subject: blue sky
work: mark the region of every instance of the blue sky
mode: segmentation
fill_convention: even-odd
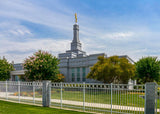
[[[48,51],[56,56],[60,53],[62,53],[70,49],[70,43],[73,37],[73,33],[72,29],[74,23],[74,13],[77,13],[78,18],[78,22],[80,29],[80,40],[82,43],[82,48],[89,54],[100,53],[105,52],[108,56],[117,55],[127,55],[136,61],[140,58],[147,56],[156,56],[160,57],[160,1],[156,0],[0,0],[0,57],[4,56],[10,61],[15,61],[15,63],[23,62],[25,58],[31,55],[35,52],[40,49]]]

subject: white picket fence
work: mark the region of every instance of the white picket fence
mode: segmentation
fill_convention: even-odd
[[[80,110],[86,112],[106,113],[110,113],[135,114],[144,114],[145,100],[145,85],[138,85],[120,84],[116,84],[88,83],[50,83],[49,88],[50,86],[50,106],[62,108],[67,108],[75,110]],[[4,81],[0,81],[0,99],[16,101],[17,102],[24,102],[37,105],[38,104],[42,104],[42,98],[43,94],[42,88],[43,90],[43,83],[41,82],[24,82]]]

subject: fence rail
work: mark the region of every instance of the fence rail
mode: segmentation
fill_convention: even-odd
[[[60,82],[62,83],[51,83],[47,86],[49,91],[49,105],[52,106],[62,108],[66,108],[73,109],[90,112],[103,113],[111,113],[116,114],[120,113],[127,114],[144,114],[145,106],[145,85],[141,85],[119,84],[111,84],[83,83],[64,83]],[[0,99],[11,100],[18,102],[25,102],[37,105],[38,104],[43,104],[44,96],[44,83],[40,82],[24,82],[4,81],[0,81]],[[156,104],[157,110],[155,111],[159,112],[160,103],[158,98],[157,100],[157,106]],[[157,87],[160,88],[160,86]]]

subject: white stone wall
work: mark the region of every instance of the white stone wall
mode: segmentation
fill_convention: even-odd
[[[90,71],[90,67],[91,67],[99,60],[97,59],[99,55],[100,56],[104,55],[104,53],[103,53],[99,54],[95,54],[84,57],[68,58],[64,58],[60,60],[60,66],[59,64],[60,70],[60,72],[65,75],[66,80],[67,82],[71,82],[72,80],[72,68],[75,68],[75,82],[77,82],[77,68],[80,68],[80,82],[82,82],[83,75],[83,71],[82,68],[85,67],[86,69],[86,76]]]

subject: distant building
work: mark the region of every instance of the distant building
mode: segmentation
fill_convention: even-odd
[[[10,72],[11,77],[10,80],[15,81],[19,81],[21,77],[22,76],[23,76],[26,74],[24,73],[25,71],[23,67],[23,63],[19,63],[15,64],[13,62],[13,66],[15,70]]]

